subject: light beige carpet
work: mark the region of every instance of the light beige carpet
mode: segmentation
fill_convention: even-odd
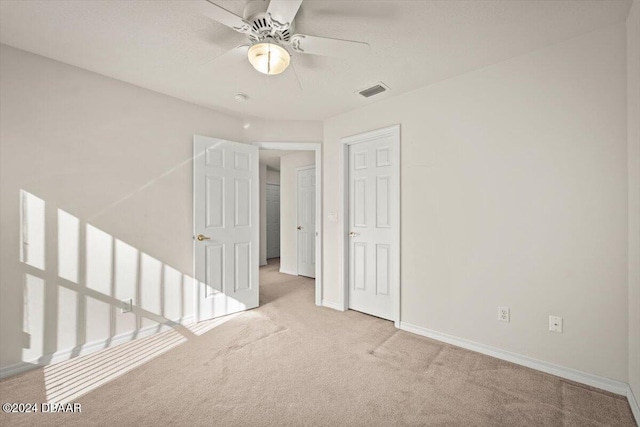
[[[352,311],[344,313],[313,305],[314,289],[312,280],[278,273],[278,263],[261,269],[260,308],[239,315],[204,333],[208,329],[170,331],[174,336],[166,345],[159,338],[145,347],[127,347],[121,352],[119,366],[129,366],[121,359],[145,352],[146,362],[82,395],[72,400],[82,404],[81,414],[0,414],[0,425],[139,426],[416,426],[634,426],[633,418],[625,398],[593,389],[483,355],[397,330],[392,323]],[[1,402],[46,402],[45,370],[39,369],[0,382]],[[58,374],[74,379],[73,365],[63,365]],[[89,373],[103,362],[86,363],[84,370]]]

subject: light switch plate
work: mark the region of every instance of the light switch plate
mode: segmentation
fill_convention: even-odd
[[[562,333],[563,325],[563,321],[562,317],[550,315],[549,318],[549,331],[560,333]]]

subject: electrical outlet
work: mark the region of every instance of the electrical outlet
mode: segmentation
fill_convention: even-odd
[[[504,322],[510,322],[510,311],[509,307],[498,307],[498,320]]]
[[[130,298],[131,299],[122,300],[121,303],[122,303],[121,308],[121,312],[122,314],[132,312],[133,305],[132,303],[132,299]]]
[[[549,315],[549,331],[560,333],[562,333],[563,321],[562,317]]]

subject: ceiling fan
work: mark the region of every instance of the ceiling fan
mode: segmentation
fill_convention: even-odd
[[[246,35],[250,43],[233,49],[246,49],[249,62],[258,71],[265,74],[273,75],[282,73],[290,64],[290,54],[287,47],[296,52],[304,54],[311,54],[338,57],[351,57],[369,53],[369,47],[368,43],[294,33],[295,25],[294,20],[303,0],[272,0],[268,2],[261,0],[253,0],[247,4],[241,17],[208,0],[201,10],[208,17],[236,31]]]

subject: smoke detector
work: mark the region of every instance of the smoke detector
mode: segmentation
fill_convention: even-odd
[[[242,93],[235,93],[234,98],[236,101],[241,103],[246,101],[247,99],[247,95]]]

